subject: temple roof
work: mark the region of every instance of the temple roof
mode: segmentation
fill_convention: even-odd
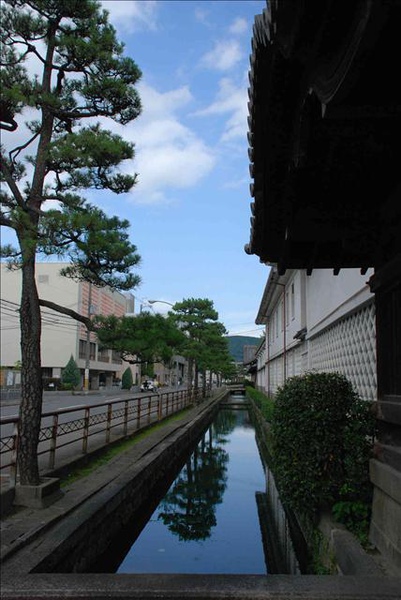
[[[401,251],[401,108],[399,82],[399,58],[401,54],[401,3],[397,0],[362,0],[345,3],[328,0],[272,0],[262,14],[256,16],[253,31],[249,95],[249,150],[251,182],[251,234],[245,252],[257,255],[262,262],[277,265],[279,274],[290,268],[303,269],[330,268],[337,272],[342,268],[358,267],[364,272],[367,268],[380,266]]]

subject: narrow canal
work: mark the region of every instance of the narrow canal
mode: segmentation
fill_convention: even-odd
[[[91,572],[140,573],[263,574],[277,572],[277,567],[272,558],[277,552],[266,551],[266,530],[273,530],[260,520],[266,519],[268,510],[261,510],[261,498],[266,498],[266,484],[272,476],[267,473],[259,452],[254,430],[247,409],[220,409],[213,422],[204,433],[190,456],[166,491],[154,504],[147,507],[142,515],[138,515],[128,524],[102,558],[92,567]]]

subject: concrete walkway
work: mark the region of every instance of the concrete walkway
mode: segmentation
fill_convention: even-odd
[[[64,494],[56,503],[44,509],[19,508],[1,522],[1,599],[6,600],[19,598],[34,599],[44,598],[58,600],[63,598],[96,599],[104,598],[121,599],[157,598],[170,599],[225,599],[313,600],[322,599],[353,600],[401,600],[401,578],[373,575],[337,576],[307,576],[271,575],[267,576],[221,575],[130,575],[32,572],[40,561],[55,555],[62,541],[83,524],[89,514],[94,514],[125,480],[141,473],[159,452],[206,411],[216,401],[216,397],[204,403],[144,437],[129,449],[98,469],[90,475],[63,488]]]

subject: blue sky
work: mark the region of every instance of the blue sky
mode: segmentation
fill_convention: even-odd
[[[118,38],[125,43],[125,53],[134,59],[143,73],[138,88],[143,107],[141,116],[124,128],[109,121],[104,125],[135,143],[136,155],[133,163],[124,165],[123,170],[138,173],[138,183],[129,194],[118,196],[104,192],[86,193],[87,197],[98,204],[110,215],[115,214],[130,221],[131,240],[137,247],[142,259],[138,272],[143,283],[133,292],[137,299],[137,309],[149,299],[158,299],[173,303],[189,297],[211,298],[220,318],[231,334],[258,335],[263,330],[255,321],[269,269],[260,263],[258,257],[245,255],[244,248],[250,236],[250,183],[247,135],[248,70],[254,17],[266,8],[266,0],[112,0],[102,1],[118,34]],[[169,307],[157,303],[153,308],[164,313]]]
[[[140,299],[159,299],[174,302],[190,297],[212,298],[220,319],[231,333],[258,335],[262,328],[254,324],[269,268],[260,263],[258,257],[245,254],[243,245],[249,241],[250,225],[249,162],[247,152],[247,116],[249,59],[254,18],[266,7],[266,0],[200,0],[120,1],[101,2],[110,13],[110,20],[117,30],[119,38],[126,44],[126,53],[135,60],[143,74],[139,87],[144,112],[121,133],[136,144],[136,157],[132,165],[140,181],[125,198],[113,198],[104,205],[108,212],[116,211],[130,220],[133,241],[143,259],[139,272],[143,283],[134,293]],[[153,307],[164,312],[168,306],[159,303]]]

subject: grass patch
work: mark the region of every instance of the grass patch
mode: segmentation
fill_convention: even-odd
[[[80,479],[88,476],[102,466],[106,464],[115,457],[124,452],[156,431],[168,424],[178,420],[190,410],[188,407],[178,413],[166,418],[162,421],[150,426],[145,430],[133,435],[133,436],[115,443],[112,447],[105,449],[100,456],[89,460],[85,466],[74,469],[66,476],[61,477],[60,487],[64,487]]]
[[[262,392],[250,386],[246,386],[246,395],[252,399],[261,412],[263,416],[266,421],[271,422],[274,410],[274,402],[271,398],[267,396]]]

